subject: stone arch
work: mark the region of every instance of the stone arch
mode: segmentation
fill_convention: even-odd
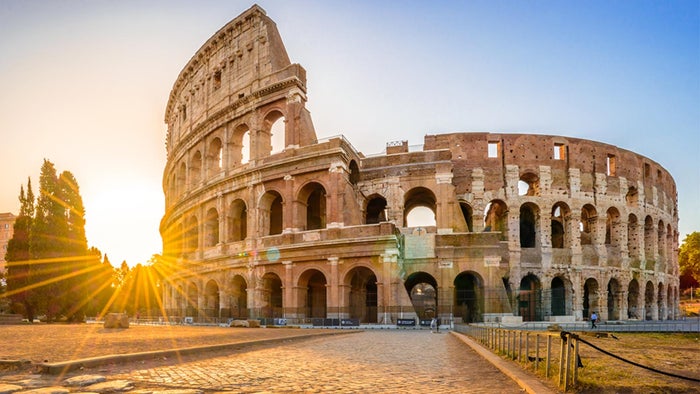
[[[405,227],[423,226],[423,223],[434,223],[431,225],[436,225],[436,218],[437,200],[434,193],[430,189],[423,187],[415,187],[408,191],[404,197],[404,218]],[[421,219],[416,213],[421,211],[418,208],[426,208],[432,212],[432,218],[428,217]],[[427,211],[423,209],[425,215]]]
[[[211,176],[215,175],[221,172],[224,168],[223,164],[223,144],[220,138],[216,137],[209,144],[207,159],[207,163],[208,175]]]
[[[365,224],[377,224],[383,222],[387,220],[386,215],[387,203],[386,199],[382,195],[374,194],[370,196],[369,195],[365,209]]]
[[[230,203],[229,214],[228,232],[229,234],[228,241],[232,242],[245,240],[247,237],[247,208],[245,202],[241,199],[237,199]]]
[[[632,186],[633,187],[629,187],[627,193],[625,197],[625,200],[627,207],[633,208],[638,207],[639,198],[639,194],[637,188]]]
[[[654,298],[655,296],[654,285],[651,281],[647,281],[645,287],[644,310],[644,320],[653,320],[653,310],[655,306],[655,302]]]
[[[376,323],[378,315],[378,305],[377,278],[374,272],[369,268],[362,266],[352,268],[345,276],[344,284],[349,290],[348,298],[349,310],[349,317],[358,320],[363,323]]]
[[[184,229],[184,243],[185,251],[190,252],[196,251],[199,246],[199,225],[197,217],[195,215],[191,215],[186,221]]]
[[[639,302],[640,290],[638,281],[636,279],[632,279],[628,286],[627,302],[628,308],[628,319],[640,319],[641,317],[639,309]]]
[[[206,218],[205,223],[205,247],[212,247],[216,245],[220,242],[219,233],[219,215],[217,209],[212,207],[207,210]]]
[[[583,317],[590,317],[593,312],[594,312],[600,315],[599,284],[595,278],[589,278],[584,282],[583,297]]]
[[[286,137],[286,120],[283,112],[277,109],[273,109],[264,116],[264,128],[270,139],[260,141],[261,146],[265,147],[262,149],[263,156],[275,154],[283,151],[285,147]]]
[[[507,239],[508,233],[508,208],[505,202],[501,200],[491,200],[486,206],[484,212],[485,212],[484,221],[484,231],[488,232],[491,231],[501,233],[501,240]]]
[[[619,282],[616,278],[612,278],[608,281],[607,288],[607,320],[619,320],[623,317],[621,315],[622,305],[622,298],[624,293],[621,286]]]
[[[188,190],[187,183],[187,167],[185,162],[181,162],[178,169],[177,174],[177,194],[182,195]]]
[[[666,237],[665,232],[665,226],[662,220],[659,220],[657,228],[657,253],[659,261],[664,261],[666,249],[665,246]]]
[[[581,245],[592,245],[595,238],[596,232],[597,212],[594,206],[589,204],[587,204],[582,207],[581,212],[581,220],[579,224],[580,235]]]
[[[204,308],[204,313],[207,318],[220,318],[220,302],[219,285],[215,280],[211,279],[207,283],[205,287]]]
[[[667,314],[666,312],[667,319],[674,319],[676,318],[675,311],[675,304],[674,291],[673,286],[669,285],[667,287],[666,306],[667,304]]]
[[[202,180],[201,176],[202,168],[202,153],[198,150],[194,152],[190,161],[189,172],[190,186],[195,187]]]
[[[459,203],[460,209],[461,212],[466,224],[466,227],[469,232],[473,232],[473,209],[470,204],[464,201],[460,201]]]
[[[431,275],[425,272],[419,271],[409,275],[403,283],[408,293],[414,308],[420,320],[430,319],[434,317],[438,317],[439,312],[438,307],[438,285],[436,279]]]
[[[520,206],[520,214],[519,218],[520,228],[520,244],[521,248],[534,248],[538,246],[539,220],[539,208],[536,204],[530,203],[526,203]]]
[[[551,293],[551,298],[550,307],[552,316],[558,316],[571,315],[573,312],[573,287],[571,282],[564,276],[558,275],[553,278],[550,285]]]
[[[520,177],[518,184],[518,194],[521,196],[540,196],[539,178],[536,173],[530,172],[524,172]]]
[[[282,282],[279,276],[272,272],[266,272],[261,279],[261,301],[259,309],[260,317],[269,318],[280,318],[284,316],[283,309],[283,289]]]
[[[356,161],[355,160],[351,160],[348,167],[349,167],[349,182],[354,186],[359,182],[360,178],[360,172],[359,167]]]
[[[537,321],[543,319],[542,302],[541,292],[542,286],[539,278],[534,273],[529,273],[521,279],[519,288],[518,299],[518,314],[523,317],[523,321]]]
[[[230,282],[230,316],[239,319],[248,319],[247,287],[247,283],[244,277],[240,275],[235,275]]]
[[[283,229],[283,200],[281,194],[273,189],[264,193],[259,202],[260,213],[259,217],[260,223],[260,227],[262,231],[262,235],[274,235],[281,234]]]
[[[464,271],[455,277],[453,284],[454,286],[454,292],[453,309],[454,317],[462,319],[462,322],[468,323],[479,322],[483,320],[482,316],[484,309],[484,283],[483,279],[478,273],[471,271]]]
[[[665,297],[666,293],[664,289],[664,284],[661,282],[658,283],[657,297],[657,301],[658,319],[661,320],[666,320],[666,301]]]
[[[647,263],[654,260],[654,225],[653,220],[650,216],[646,216],[644,224],[644,258]]]
[[[298,285],[299,293],[298,298],[302,303],[302,308],[307,318],[326,318],[327,310],[327,279],[323,272],[313,268],[303,272],[299,278]]]
[[[606,223],[605,244],[614,247],[620,247],[620,241],[622,238],[621,230],[620,214],[616,207],[610,207],[606,213]]]
[[[232,147],[231,156],[231,161],[236,164],[245,164],[249,162],[251,157],[251,135],[249,126],[246,124],[242,124],[235,127],[232,135],[231,142]]]
[[[568,229],[568,223],[570,216],[570,210],[567,204],[562,202],[558,202],[553,205],[551,215],[551,240],[552,248],[560,249],[568,247],[571,245],[570,232]]]
[[[309,182],[301,188],[297,198],[300,208],[298,214],[299,216],[298,221],[304,224],[305,230],[312,230],[325,229],[327,220],[326,213],[326,189],[319,182]]]
[[[674,232],[672,227],[669,222],[666,229],[666,236],[665,251],[666,249],[665,258],[665,263],[664,267],[665,267],[664,271],[667,272],[670,270],[668,268],[672,266],[673,258],[674,254],[673,249],[674,241]]]
[[[640,228],[637,216],[631,213],[628,217],[628,226],[627,245],[628,253],[630,260],[630,268],[639,268],[641,257],[641,248],[640,250],[641,241],[639,231]]]

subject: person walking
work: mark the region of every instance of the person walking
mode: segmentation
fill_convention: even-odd
[[[596,312],[594,311],[591,316],[591,328],[595,328],[597,327],[596,324],[598,317]]]

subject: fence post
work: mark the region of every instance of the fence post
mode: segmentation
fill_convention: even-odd
[[[546,370],[545,372],[546,378],[549,378],[551,366],[551,347],[552,337],[551,335],[547,335],[546,352]]]
[[[526,363],[529,362],[529,332],[526,332],[525,337],[525,346],[526,344],[525,351],[525,355],[524,360]]]
[[[573,339],[571,335],[569,335],[565,338],[566,342],[566,354],[565,369],[564,390],[566,391],[569,386],[570,382],[571,357],[571,350],[573,343],[571,342]]]
[[[579,342],[577,337],[574,342],[574,365],[575,365],[574,369],[573,382],[573,386],[576,386],[578,378],[579,358]]]
[[[535,370],[537,373],[539,365],[540,343],[540,338],[539,333],[536,334],[535,343],[536,348],[535,363]]]
[[[564,370],[565,354],[566,346],[566,342],[564,337],[560,337],[560,348],[559,377],[558,386],[562,386],[564,382],[564,375],[563,377]]]

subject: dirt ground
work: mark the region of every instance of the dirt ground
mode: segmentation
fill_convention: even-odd
[[[240,328],[197,326],[146,326],[132,325],[128,328],[106,329],[100,324],[36,324],[32,325],[0,325],[0,360],[28,360],[34,363],[48,362],[52,363],[106,355],[131,353],[233,343],[264,339],[279,338],[306,335],[324,330],[284,328],[275,329],[255,328]]]

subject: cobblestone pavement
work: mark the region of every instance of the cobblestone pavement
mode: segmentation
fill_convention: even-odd
[[[447,333],[432,333],[428,331],[368,331],[345,335],[310,339],[262,349],[256,351],[229,355],[168,366],[162,366],[112,374],[109,379],[132,381],[136,388],[160,388],[199,389],[207,391],[228,391],[244,393],[277,392],[325,393],[332,392],[357,393],[373,392],[490,393],[519,393],[524,391],[513,381],[507,377],[452,335]]]

